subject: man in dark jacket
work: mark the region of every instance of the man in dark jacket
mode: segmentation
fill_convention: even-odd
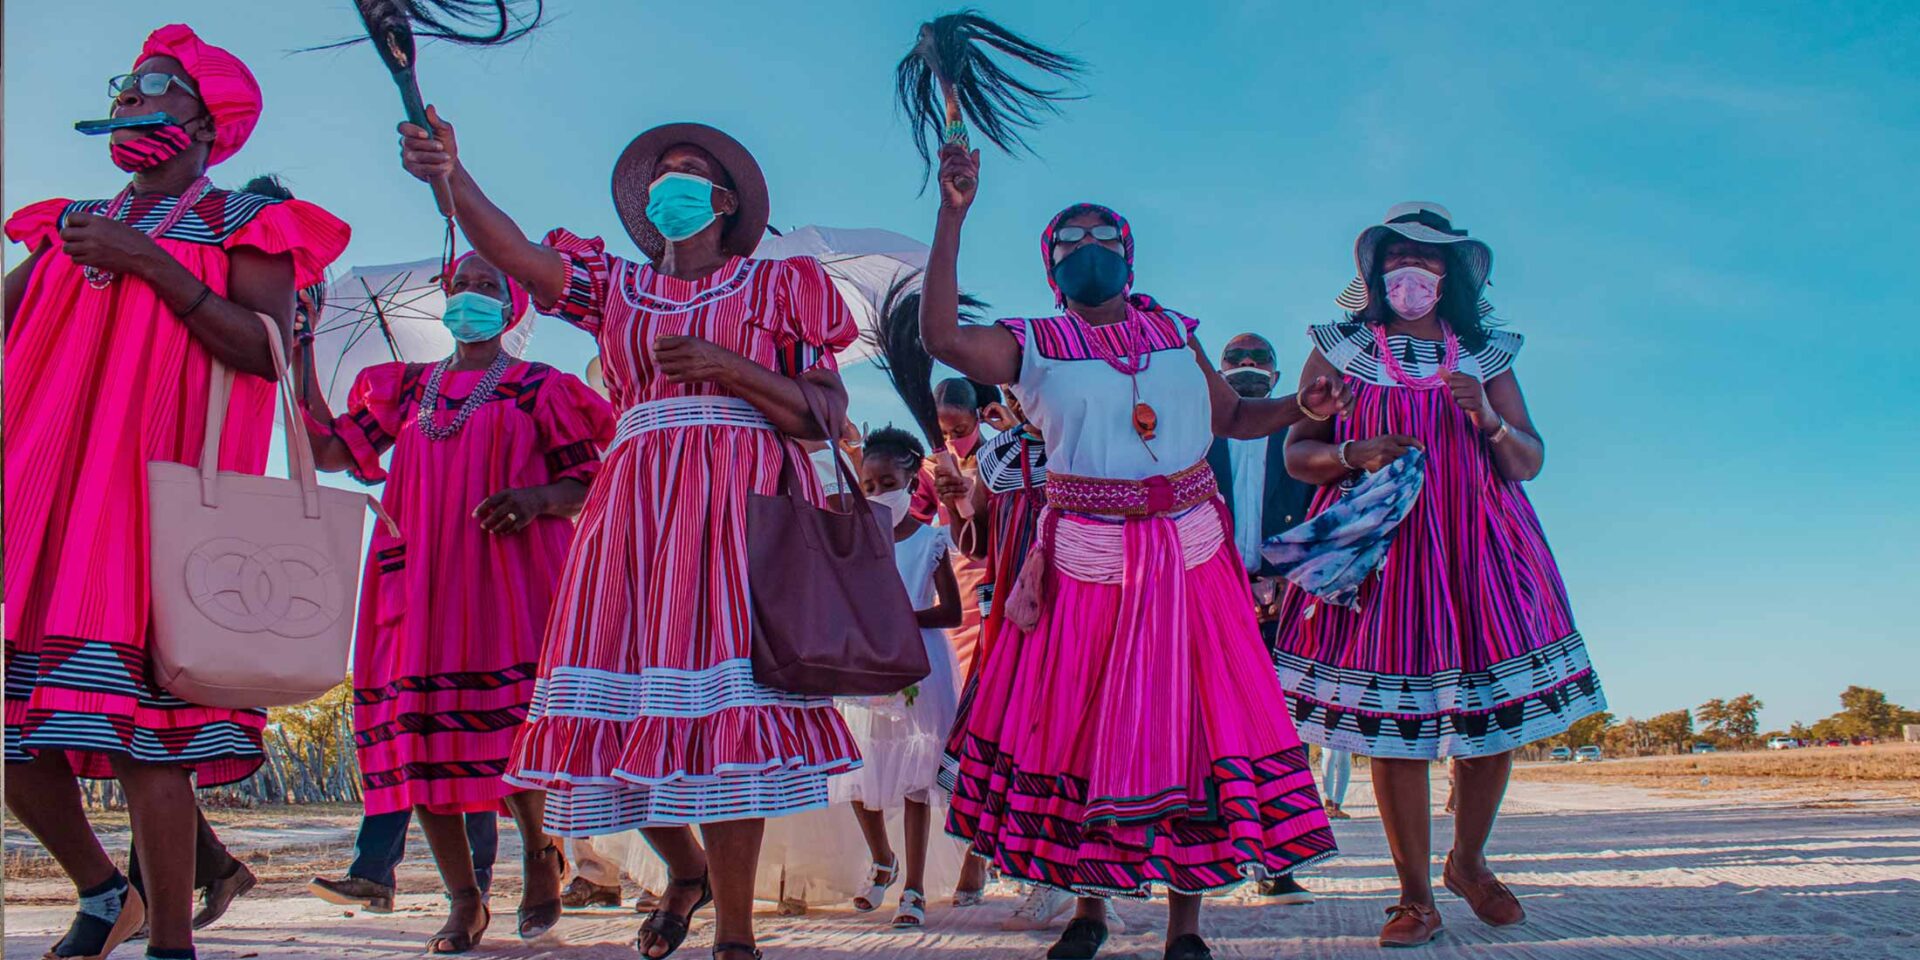
[[[1270,651],[1275,641],[1281,578],[1260,554],[1260,543],[1304,520],[1315,489],[1290,477],[1284,465],[1285,434],[1251,440],[1215,439],[1208,456],[1223,498],[1230,507],[1234,522],[1233,540],[1251,580],[1261,633]],[[1250,332],[1232,338],[1223,351],[1220,368],[1227,381],[1242,397],[1259,398],[1271,394],[1277,379],[1276,353],[1270,341]],[[1290,875],[1260,883],[1259,892],[1273,902],[1288,904],[1310,903],[1314,896]]]
[[[1276,610],[1280,583],[1277,573],[1259,554],[1260,543],[1305,520],[1315,488],[1291,478],[1284,465],[1285,434],[1251,440],[1216,439],[1207,455],[1222,494],[1234,517],[1233,540],[1253,583],[1262,634],[1270,649],[1274,641]],[[1243,397],[1259,398],[1271,394],[1277,379],[1275,348],[1264,337],[1249,333],[1233,337],[1224,348],[1220,368],[1228,383]]]

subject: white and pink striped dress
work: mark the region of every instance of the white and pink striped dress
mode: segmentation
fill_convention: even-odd
[[[597,337],[611,399],[622,414],[618,436],[591,488],[548,623],[534,700],[508,766],[510,783],[547,790],[546,829],[572,837],[643,827],[778,816],[826,805],[828,776],[859,767],[859,753],[831,699],[792,695],[759,685],[752,678],[745,522],[747,495],[775,493],[784,449],[801,464],[807,455],[744,401],[710,384],[675,385],[654,371],[649,345],[664,334],[698,336],[790,376],[824,363],[856,336],[855,320],[817,260],[767,261],[735,258],[707,278],[687,282],[605,253],[602,243],[556,229],[545,241],[568,258],[571,273],[566,295],[545,308]],[[816,503],[821,495],[812,470],[796,473]]]

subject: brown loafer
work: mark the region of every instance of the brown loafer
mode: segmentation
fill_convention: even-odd
[[[1432,906],[1420,904],[1397,904],[1385,910],[1389,919],[1382,930],[1378,941],[1381,947],[1394,948],[1416,947],[1427,944],[1442,932],[1442,922],[1439,914]]]
[[[1467,902],[1479,919],[1490,926],[1499,927],[1514,925],[1525,921],[1525,911],[1515,896],[1504,883],[1490,875],[1482,880],[1469,879],[1455,872],[1450,853],[1443,868],[1443,881],[1445,888]]]

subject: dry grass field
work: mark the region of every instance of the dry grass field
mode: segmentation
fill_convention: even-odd
[[[1695,792],[1755,790],[1788,792],[1817,798],[1844,795],[1897,796],[1920,800],[1920,744],[1897,743],[1857,747],[1826,747],[1618,759],[1586,764],[1558,763],[1527,764],[1516,767],[1515,779],[1532,781],[1606,783]]]

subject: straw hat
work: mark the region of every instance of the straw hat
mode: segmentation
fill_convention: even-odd
[[[1383,223],[1363,230],[1356,241],[1354,252],[1357,276],[1336,300],[1337,305],[1349,313],[1359,313],[1370,304],[1368,282],[1381,241],[1391,233],[1414,241],[1442,246],[1449,253],[1453,271],[1464,272],[1476,295],[1480,316],[1489,316],[1494,308],[1482,295],[1491,270],[1492,252],[1487,243],[1469,238],[1468,231],[1453,226],[1450,213],[1444,206],[1433,202],[1412,201],[1398,204],[1389,209]]]
[[[650,185],[656,178],[655,169],[660,156],[672,147],[684,144],[697,146],[713,156],[731,179],[739,206],[724,233],[721,244],[723,251],[738,256],[752,256],[768,223],[770,211],[767,184],[759,165],[743,145],[718,129],[699,123],[670,123],[645,131],[631,141],[617,160],[612,174],[612,191],[616,210],[631,238],[649,258],[657,261],[664,255],[666,240],[646,217]]]

